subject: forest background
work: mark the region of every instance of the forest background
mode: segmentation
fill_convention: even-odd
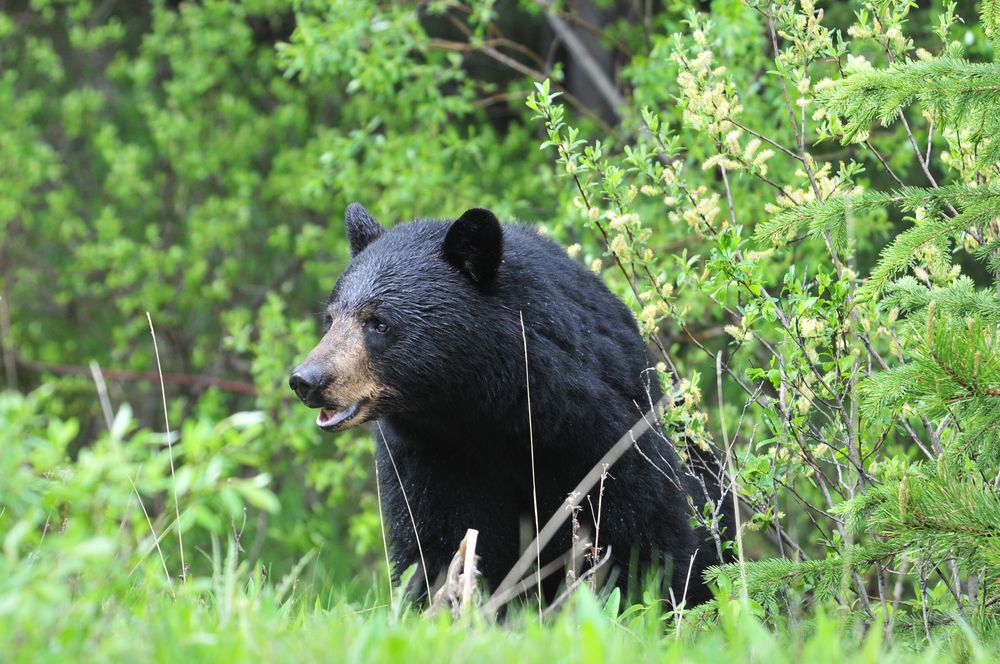
[[[650,659],[941,659],[989,661],[997,646],[1000,603],[1000,140],[1000,2],[911,2],[511,0],[458,2],[7,0],[0,7],[0,659],[330,659]],[[663,416],[682,455],[690,445],[712,449],[727,463],[742,519],[731,545],[738,562],[711,571],[719,599],[699,608],[647,593],[628,598],[585,585],[549,611],[523,605],[501,620],[469,605],[429,618],[404,603],[388,582],[368,430],[325,436],[287,388],[288,370],[317,339],[321,303],[349,257],[341,217],[351,201],[362,201],[381,221],[453,217],[473,205],[538,226],[594,271],[633,309],[674,400]],[[717,528],[711,509],[695,519]]]

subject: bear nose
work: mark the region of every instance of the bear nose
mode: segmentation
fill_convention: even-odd
[[[320,392],[327,384],[320,369],[314,365],[303,365],[294,370],[289,379],[289,386],[302,401],[308,405],[319,405],[318,397]]]

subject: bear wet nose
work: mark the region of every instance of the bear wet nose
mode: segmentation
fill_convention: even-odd
[[[318,367],[306,365],[307,366],[301,366],[294,370],[289,379],[289,386],[302,401],[309,405],[319,405],[317,399],[320,392],[326,384]]]

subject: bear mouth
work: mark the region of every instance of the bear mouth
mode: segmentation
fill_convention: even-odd
[[[317,416],[316,423],[318,427],[326,431],[335,431],[347,428],[351,421],[357,418],[363,407],[367,402],[367,399],[362,399],[347,407],[339,411],[331,408],[322,407]]]

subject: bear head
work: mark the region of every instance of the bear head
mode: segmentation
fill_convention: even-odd
[[[469,384],[461,375],[478,371],[475,358],[481,355],[480,325],[498,308],[490,300],[496,288],[503,259],[503,230],[494,213],[481,208],[470,209],[452,222],[415,221],[387,230],[357,202],[346,209],[345,223],[352,261],[333,287],[323,311],[325,334],[291,375],[288,385],[307,406],[318,409],[317,426],[328,431],[343,430],[386,415],[416,413],[423,409],[448,407]]]

